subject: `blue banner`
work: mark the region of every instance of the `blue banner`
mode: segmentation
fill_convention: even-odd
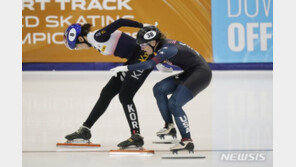
[[[212,28],[213,50],[214,63],[244,63],[251,62],[249,63],[273,62],[273,0],[212,0]]]

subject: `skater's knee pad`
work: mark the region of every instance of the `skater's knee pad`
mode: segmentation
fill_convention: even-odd
[[[164,84],[160,82],[158,82],[153,88],[153,92],[155,97],[160,96],[158,95],[163,95],[163,94],[167,95],[166,87],[165,84]]]
[[[182,114],[182,105],[183,107],[182,103],[183,105],[182,101],[175,99],[177,98],[171,97],[168,101],[168,107],[171,112],[174,116],[180,116],[178,115]]]
[[[105,99],[108,100],[106,99],[111,99],[118,93],[115,93],[105,88],[103,88],[100,94],[100,97]]]
[[[132,96],[127,92],[120,92],[119,95],[119,99],[122,104],[127,104],[132,102],[133,100],[133,96]]]
[[[159,96],[161,93],[160,94],[161,90],[161,85],[158,83],[154,85],[153,89],[153,93],[155,97]]]
[[[170,111],[171,111],[173,115],[178,114],[176,112],[177,108],[178,108],[182,106],[178,106],[177,103],[176,99],[174,98],[170,98],[168,101],[168,107]]]

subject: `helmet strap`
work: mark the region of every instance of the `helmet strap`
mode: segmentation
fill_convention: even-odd
[[[147,45],[151,47],[154,52],[155,46],[153,46],[149,43],[146,43],[149,44]]]
[[[156,50],[158,47],[160,43],[160,41],[159,41],[157,42],[156,43],[156,44],[153,49],[154,52],[157,52],[157,50]]]
[[[84,43],[86,43],[89,47],[93,47],[92,46],[82,35],[83,40],[84,38]]]
[[[83,36],[79,35],[79,36],[83,38],[84,41],[83,42],[79,42],[78,39],[76,44],[79,44],[84,43],[88,45],[89,47],[93,47],[92,46]]]

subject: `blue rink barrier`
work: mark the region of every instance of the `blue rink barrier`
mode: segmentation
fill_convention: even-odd
[[[22,63],[22,71],[54,71],[52,70],[61,71],[101,71],[99,70],[105,71],[120,65],[122,65],[122,63],[104,63],[98,62],[100,63]],[[209,63],[210,66],[212,70],[273,70],[273,63]],[[179,70],[181,69],[177,67],[171,66],[175,70]],[[164,66],[168,66],[170,65],[166,65]]]

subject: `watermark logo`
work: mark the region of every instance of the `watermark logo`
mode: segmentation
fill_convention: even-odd
[[[242,162],[251,161],[265,161],[266,159],[266,153],[248,153],[250,152],[246,153],[245,152],[243,153],[222,153],[220,157],[220,160],[223,161],[244,161]]]

